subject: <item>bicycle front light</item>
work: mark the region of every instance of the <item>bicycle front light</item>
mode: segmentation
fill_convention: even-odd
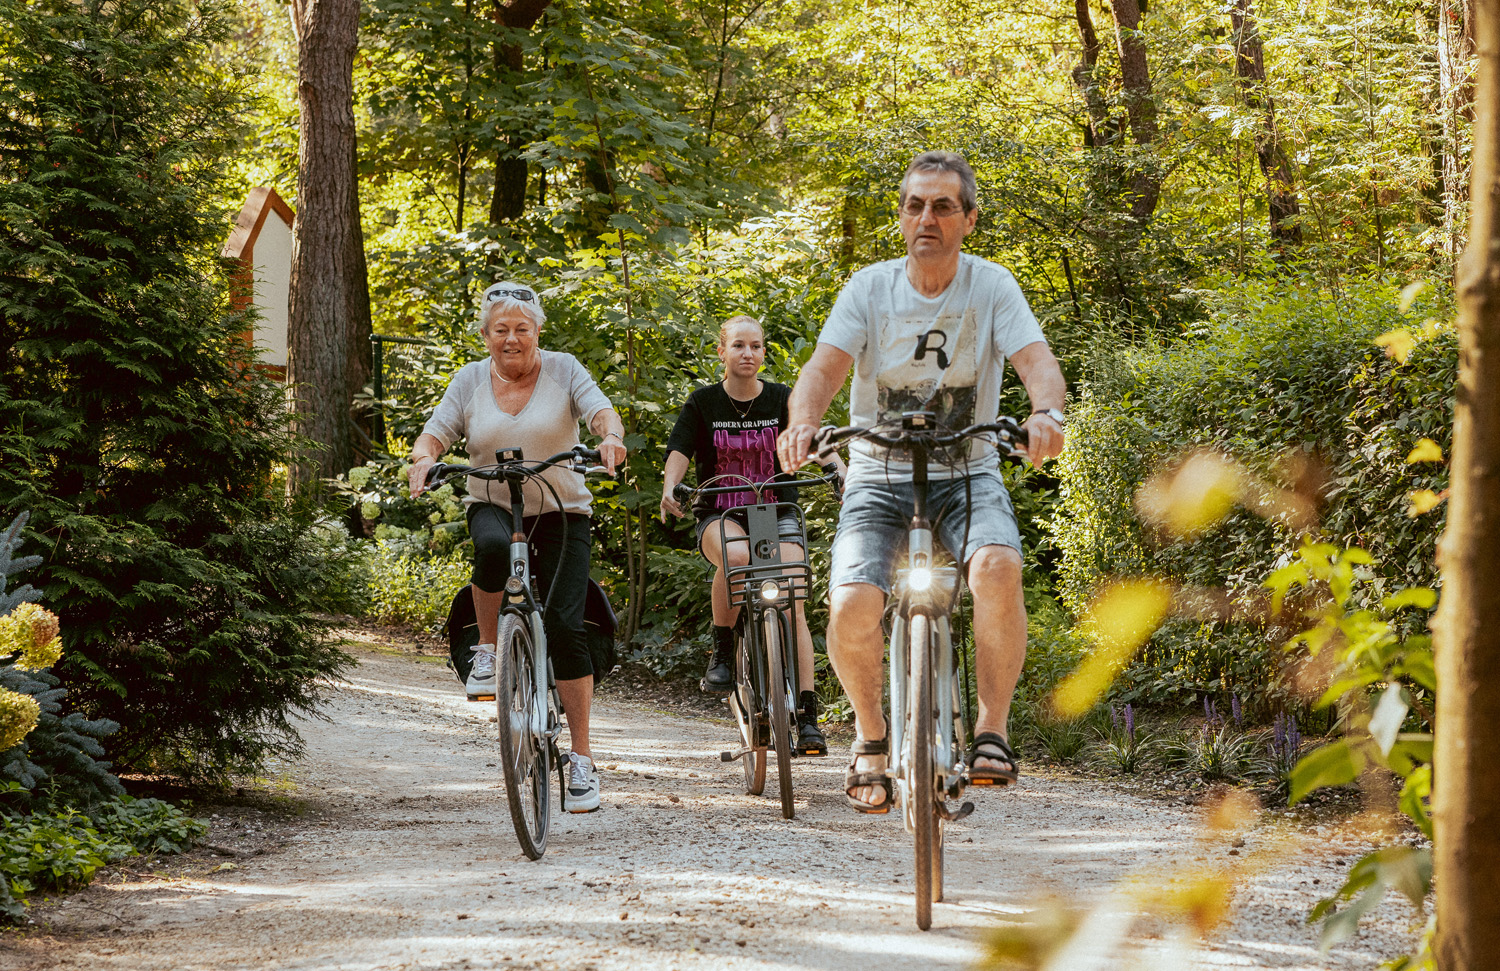
[[[779,583],[775,580],[764,580],[759,589],[760,598],[767,602],[775,602],[780,598],[781,590]]]
[[[910,570],[907,577],[907,584],[909,589],[916,592],[926,592],[932,585],[932,571],[928,568],[918,567]]]

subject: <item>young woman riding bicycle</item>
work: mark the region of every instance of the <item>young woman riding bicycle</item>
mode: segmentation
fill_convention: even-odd
[[[688,515],[672,494],[694,459],[700,486],[716,476],[727,476],[718,485],[733,485],[736,476],[760,484],[782,472],[775,450],[778,435],[787,426],[789,387],[758,378],[765,359],[764,332],[756,318],[742,315],[730,318],[721,326],[716,352],[725,369],[723,381],[695,390],[684,404],[668,441],[661,518]],[[708,497],[694,507],[699,550],[716,568],[711,592],[716,645],[701,687],[707,693],[727,695],[735,686],[733,630],[741,609],[730,606],[724,571],[749,563],[748,543],[735,540],[746,535],[744,518],[731,508],[756,502],[751,491]],[[798,700],[798,754],[822,756],[827,754],[826,740],[818,726],[818,705],[815,691],[803,689]],[[800,600],[796,606],[798,684],[814,684],[814,652],[803,606]],[[795,544],[783,543],[783,559],[804,561],[805,552]],[[796,502],[795,490],[783,490],[780,500]],[[728,517],[721,534],[718,520]]]

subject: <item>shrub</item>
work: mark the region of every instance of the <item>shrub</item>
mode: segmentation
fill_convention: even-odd
[[[363,545],[368,555],[367,608],[370,617],[382,623],[404,623],[432,631],[440,630],[446,622],[453,597],[459,588],[469,583],[472,564],[464,550],[428,557],[414,556],[397,541],[381,541]]]
[[[1321,495],[1323,531],[1333,542],[1367,547],[1383,565],[1370,584],[1370,596],[1395,586],[1434,584],[1434,543],[1444,524],[1441,510],[1415,520],[1407,514],[1407,494],[1415,489],[1443,489],[1447,470],[1442,464],[1407,465],[1406,455],[1422,436],[1433,439],[1446,451],[1457,358],[1454,334],[1442,328],[1418,343],[1404,363],[1387,358],[1372,340],[1384,332],[1413,327],[1423,314],[1445,314],[1442,294],[1404,313],[1390,288],[1374,284],[1333,294],[1310,288],[1239,282],[1233,293],[1220,293],[1213,317],[1200,330],[1159,349],[1106,352],[1093,363],[1088,382],[1070,416],[1069,445],[1059,463],[1062,500],[1050,526],[1062,556],[1058,571],[1059,591],[1068,609],[1079,613],[1102,577],[1150,573],[1181,584],[1226,589],[1234,597],[1257,597],[1260,580],[1288,556],[1300,538],[1293,528],[1240,510],[1192,542],[1162,543],[1138,521],[1132,504],[1136,490],[1147,477],[1190,449],[1208,447],[1232,454],[1268,480]],[[1256,626],[1177,620],[1165,624],[1120,681],[1117,698],[1184,705],[1205,694],[1244,696],[1264,718],[1290,702],[1274,692],[1283,632],[1267,634]]]
[[[1199,729],[1168,739],[1161,744],[1159,750],[1161,762],[1167,767],[1189,771],[1205,781],[1237,781],[1258,771],[1263,764],[1263,745],[1257,735],[1246,732],[1228,723],[1205,722]]]
[[[36,726],[20,743],[0,753],[0,785],[11,783],[9,788],[0,792],[0,814],[43,811],[63,807],[87,809],[124,792],[105,757],[104,740],[119,729],[118,723],[105,719],[90,719],[78,711],[64,712],[62,702],[68,692],[49,671],[27,672],[13,667],[0,668],[0,687],[32,699],[40,709]]]
[[[73,809],[18,818],[0,816],[0,917],[14,921],[23,917],[26,897],[35,892],[73,890],[89,882],[99,868],[139,853],[175,853],[184,851],[208,833],[207,825],[158,800],[120,797],[96,811],[92,818]]]
[[[247,103],[247,81],[209,52],[228,37],[229,17],[221,5],[128,0],[90,8],[57,0],[0,0],[0,117],[0,328],[0,514],[31,508],[30,533],[48,552],[35,580],[62,621],[66,655],[56,669],[84,710],[122,725],[108,745],[123,763],[215,779],[256,768],[269,756],[299,749],[290,713],[315,709],[320,681],[348,660],[327,643],[312,611],[323,608],[331,563],[307,543],[311,514],[282,498],[276,470],[290,452],[280,387],[263,377],[241,335],[253,322],[229,309],[229,285],[215,256],[226,224],[216,205]]]

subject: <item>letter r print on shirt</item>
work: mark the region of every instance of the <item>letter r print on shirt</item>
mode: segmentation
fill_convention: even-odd
[[[949,359],[943,348],[947,345],[948,336],[944,331],[934,329],[922,334],[917,343],[914,360],[922,361],[930,351],[936,356],[938,367],[945,372],[949,366]],[[935,344],[931,342],[934,337],[938,338]]]

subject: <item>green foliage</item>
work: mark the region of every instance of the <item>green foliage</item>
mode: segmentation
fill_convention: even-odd
[[[139,853],[182,853],[208,833],[207,825],[158,800],[120,796],[89,816],[72,809],[23,817],[0,816],[0,918],[15,922],[24,917],[26,898],[33,893],[74,890],[88,883],[99,868]]]
[[[43,664],[22,664],[27,652],[23,649],[0,659],[0,709],[15,710],[11,700],[22,701],[33,718],[30,729],[0,748],[0,815],[60,807],[87,808],[124,792],[111,769],[100,740],[119,729],[113,721],[88,718],[78,712],[63,713],[61,702],[68,692]],[[41,564],[38,556],[15,557],[28,516],[22,512],[0,539],[0,622],[16,619],[17,615],[37,607],[26,599],[38,596],[34,588],[23,584],[8,595],[4,589],[13,575]],[[48,633],[56,630],[55,619]],[[27,640],[36,636],[29,630]]]
[[[0,687],[31,697],[41,708],[36,727],[16,746],[0,752],[0,783],[15,783],[14,787],[0,792],[0,813],[35,812],[65,807],[87,809],[124,792],[105,757],[104,740],[119,730],[119,724],[104,718],[89,718],[79,711],[64,712],[62,702],[69,692],[50,671],[26,672],[13,667],[0,667]]]
[[[90,813],[95,828],[102,834],[129,844],[135,852],[143,854],[159,853],[172,854],[186,852],[208,835],[209,827],[204,820],[193,818],[165,801],[152,798],[134,798],[125,796],[107,803]]]
[[[1430,841],[1434,833],[1430,808],[1433,752],[1432,718],[1437,700],[1431,640],[1427,635],[1404,635],[1395,615],[1408,609],[1422,617],[1436,605],[1436,594],[1429,588],[1405,588],[1381,599],[1376,607],[1359,608],[1361,587],[1368,587],[1371,556],[1361,549],[1341,550],[1329,543],[1302,546],[1294,560],[1271,575],[1266,582],[1279,606],[1299,592],[1321,597],[1315,625],[1292,638],[1287,650],[1304,650],[1315,659],[1327,651],[1333,654],[1332,674],[1317,706],[1338,706],[1345,735],[1304,755],[1290,774],[1291,802],[1317,789],[1351,783],[1367,771],[1384,770],[1403,780],[1398,806]],[[1376,850],[1357,861],[1341,889],[1318,905],[1308,920],[1324,919],[1320,941],[1324,950],[1354,934],[1362,916],[1382,899],[1389,886],[1401,890],[1420,911],[1432,882],[1431,848],[1395,847]],[[1427,956],[1415,953],[1410,960],[1422,962]]]
[[[1207,782],[1241,780],[1260,769],[1263,762],[1263,744],[1259,737],[1226,723],[1215,724],[1210,722],[1193,731],[1163,741],[1157,750],[1163,766],[1191,771]]]
[[[1139,522],[1132,501],[1142,481],[1192,449],[1208,447],[1233,455],[1271,484],[1320,496],[1324,535],[1339,543],[1361,542],[1385,565],[1368,586],[1371,597],[1386,589],[1434,582],[1433,545],[1443,523],[1440,512],[1416,519],[1407,514],[1406,493],[1419,488],[1442,489],[1447,471],[1441,464],[1408,465],[1406,455],[1422,436],[1446,449],[1457,345],[1447,329],[1419,343],[1404,364],[1387,359],[1371,341],[1384,332],[1415,325],[1423,314],[1443,312],[1441,303],[1401,311],[1392,290],[1378,285],[1331,292],[1243,283],[1235,292],[1218,294],[1212,319],[1193,335],[1158,349],[1104,352],[1093,362],[1089,384],[1070,414],[1068,449],[1058,463],[1063,496],[1050,527],[1062,557],[1058,570],[1060,592],[1069,609],[1081,611],[1101,577],[1150,573],[1190,587],[1222,588],[1242,603],[1253,603],[1261,579],[1280,563],[1299,533],[1284,521],[1239,511],[1193,542],[1168,543]],[[1290,702],[1277,691],[1278,639],[1255,626],[1179,619],[1165,624],[1120,682],[1120,699],[1185,704],[1205,694],[1239,694],[1265,717]]]
[[[317,618],[328,566],[305,541],[311,514],[281,499],[275,470],[289,450],[279,387],[261,377],[240,336],[252,321],[228,310],[228,285],[214,259],[225,224],[212,206],[248,100],[236,71],[207,57],[229,30],[224,7],[167,0],[128,0],[99,7],[4,0],[0,4],[0,118],[0,442],[0,506],[33,510],[29,533],[47,553],[35,580],[63,622],[66,656],[58,670],[84,710],[122,725],[109,744],[121,762],[218,780],[299,748],[290,713],[314,709],[321,678],[340,669],[347,658],[326,642]]]
[[[1092,762],[1125,774],[1134,774],[1155,758],[1161,742],[1157,734],[1138,725],[1133,705],[1128,703],[1122,707],[1111,706],[1109,723],[1100,727],[1092,755]]]
[[[379,541],[367,546],[369,576],[367,590],[369,616],[383,623],[403,623],[433,631],[440,630],[446,622],[453,597],[459,588],[469,583],[472,566],[467,550],[457,550],[428,557],[417,557],[393,542]]]

